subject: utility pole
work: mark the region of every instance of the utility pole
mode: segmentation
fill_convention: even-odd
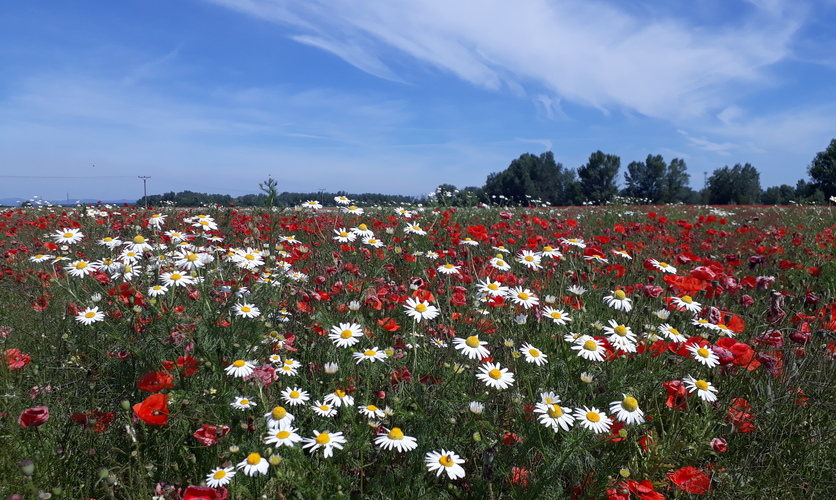
[[[147,179],[152,178],[149,176],[139,176],[137,177],[143,180],[144,201],[144,205],[147,210],[148,205],[147,194]]]

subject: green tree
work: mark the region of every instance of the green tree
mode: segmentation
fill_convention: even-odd
[[[574,203],[579,190],[574,171],[570,169],[566,169],[554,160],[553,153],[549,151],[537,156],[527,153],[512,161],[508,168],[502,172],[489,174],[483,189],[486,197],[495,202],[503,196],[513,203],[528,205],[537,200],[541,202],[559,205],[569,205]]]
[[[664,189],[664,177],[667,169],[667,165],[661,155],[654,156],[649,154],[644,162],[638,162],[634,161],[629,164],[625,173],[625,194],[635,198],[645,199],[649,203],[658,203],[662,200]]]
[[[578,168],[577,173],[580,185],[580,189],[585,200],[598,204],[606,203],[619,192],[615,180],[620,168],[620,156],[605,154],[599,150],[590,155],[587,163]]]
[[[766,205],[788,205],[790,201],[795,201],[798,199],[795,188],[784,183],[783,185],[770,187],[765,190],[761,198],[762,203]]]
[[[760,203],[761,193],[759,178],[759,173],[755,167],[748,163],[742,165],[738,163],[732,168],[726,166],[715,170],[708,180],[708,204],[726,204],[749,205]]]
[[[687,167],[684,160],[675,157],[667,166],[664,175],[662,185],[662,202],[667,203],[685,202],[690,193],[688,193],[690,176],[687,172]]]
[[[277,187],[278,182],[269,175],[267,180],[259,183],[260,190],[264,192],[266,196],[264,202],[265,206],[272,207],[275,205],[276,200],[278,196]]]
[[[814,187],[820,189],[826,197],[836,196],[836,138],[831,140],[827,150],[817,153],[808,169],[808,173],[813,182]]]

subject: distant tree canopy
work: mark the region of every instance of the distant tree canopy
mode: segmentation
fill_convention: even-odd
[[[836,138],[833,138],[826,150],[818,153],[816,155],[808,168],[808,173],[813,182],[814,188],[821,190],[825,197],[836,196]]]
[[[760,203],[761,194],[760,175],[756,168],[748,163],[742,165],[738,163],[732,168],[726,166],[715,170],[708,180],[708,204],[726,204],[749,205]]]
[[[689,190],[688,184],[690,179],[684,160],[675,158],[667,165],[662,156],[649,154],[644,162],[633,161],[629,164],[625,176],[626,187],[623,192],[626,196],[646,200],[650,203],[673,203],[684,200]]]
[[[575,179],[575,174],[573,170],[564,168],[562,164],[556,162],[553,153],[549,151],[537,156],[527,153],[512,161],[508,168],[502,172],[490,174],[483,189],[484,196],[493,201],[497,198],[503,196],[512,203],[528,205],[535,201],[555,205],[573,205],[579,196],[579,187]]]
[[[390,195],[374,193],[352,194],[341,191],[334,193],[321,192],[303,193],[284,192],[277,195],[269,193],[269,188],[267,193],[245,195],[234,198],[229,195],[198,193],[190,191],[170,192],[160,195],[151,195],[147,197],[149,206],[158,206],[167,204],[183,207],[193,207],[209,205],[260,206],[267,206],[290,207],[299,205],[309,200],[317,200],[324,206],[332,206],[336,205],[334,198],[338,196],[345,196],[359,204],[365,205],[388,204],[407,204],[419,202],[416,197],[399,195]],[[145,205],[145,197],[137,201],[137,205]]]
[[[620,157],[604,153],[599,150],[589,156],[588,162],[577,169],[577,175],[579,179],[581,192],[586,201],[596,204],[604,204],[611,200],[618,192],[616,179],[620,166]]]

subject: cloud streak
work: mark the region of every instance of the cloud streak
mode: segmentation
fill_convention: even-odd
[[[366,72],[393,80],[404,56],[418,63],[444,71],[478,87],[493,90],[521,87],[535,94],[553,93],[559,98],[606,112],[623,107],[651,117],[679,120],[691,119],[727,106],[730,94],[743,91],[741,85],[767,85],[771,79],[766,68],[790,56],[793,35],[800,25],[802,13],[777,0],[752,0],[753,5],[738,22],[719,26],[701,26],[669,13],[656,12],[632,13],[611,2],[524,0],[512,3],[500,0],[419,0],[403,3],[354,1],[330,2],[315,0],[304,2],[278,0],[209,0],[226,7],[301,31],[292,38],[327,50]]]

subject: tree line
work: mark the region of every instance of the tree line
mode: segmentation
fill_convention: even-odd
[[[351,194],[341,190],[335,193],[322,191],[305,193],[287,192],[275,193],[271,196],[270,192],[251,194],[235,197],[229,195],[200,193],[186,190],[178,192],[168,192],[161,195],[148,195],[147,206],[163,206],[194,207],[215,205],[228,206],[264,206],[287,207],[298,206],[309,200],[319,201],[323,206],[336,206],[335,197],[344,196],[356,204],[361,205],[413,204],[419,202],[417,197],[401,195],[390,195],[378,193],[371,193]],[[136,206],[142,206],[146,204],[145,196],[137,201]]]
[[[461,206],[489,203],[524,205],[552,205],[561,206],[616,203],[633,204],[668,204],[673,203],[727,205],[749,205],[819,204],[836,195],[836,139],[833,139],[827,149],[816,155],[807,170],[810,181],[799,179],[795,186],[785,184],[761,189],[759,171],[749,163],[717,168],[706,178],[704,188],[697,190],[690,187],[690,177],[684,159],[675,158],[668,162],[660,155],[648,154],[644,161],[631,161],[623,174],[624,184],[620,189],[617,181],[621,166],[621,157],[597,151],[591,154],[587,162],[576,169],[567,168],[555,160],[553,153],[549,151],[538,156],[527,153],[512,161],[504,171],[490,174],[483,187],[468,187],[460,190],[449,184],[443,184],[436,189],[435,198],[442,203]]]

